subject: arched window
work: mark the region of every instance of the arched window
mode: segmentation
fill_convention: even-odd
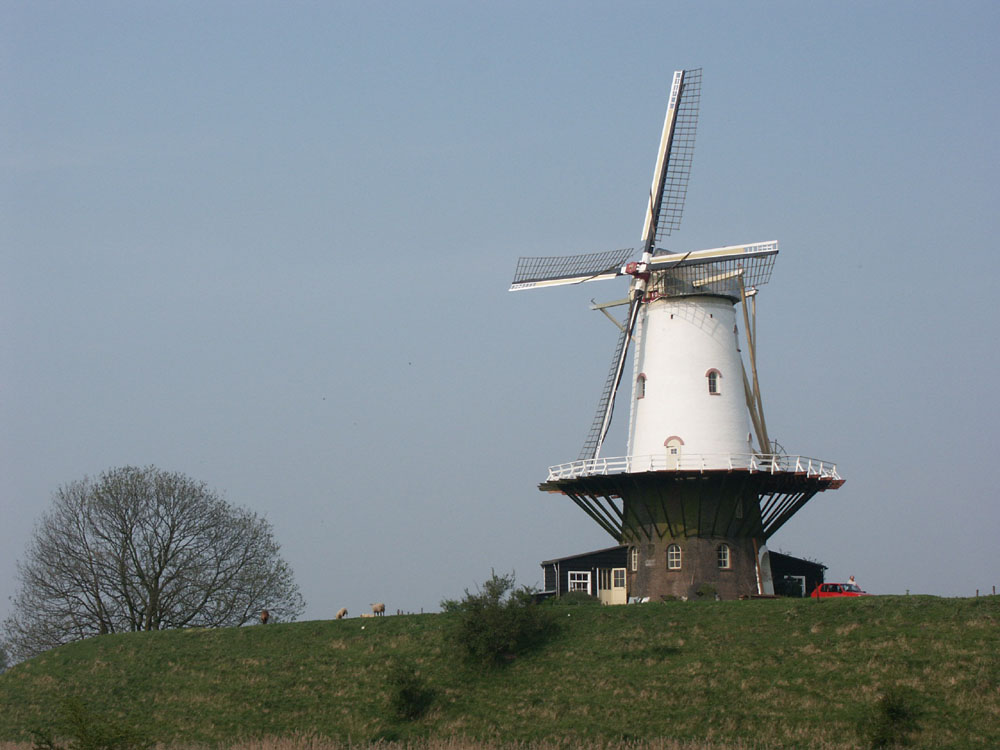
[[[645,394],[646,384],[646,376],[643,372],[637,377],[636,386],[636,398],[640,399],[644,398]]]
[[[712,395],[720,395],[720,386],[721,374],[718,370],[713,368],[707,371],[706,375],[708,384],[708,392]]]
[[[730,549],[728,544],[722,543],[717,547],[717,556],[718,568],[723,569],[730,569],[731,567]]]
[[[667,570],[680,570],[682,566],[682,552],[680,546],[676,544],[670,544],[667,548]]]

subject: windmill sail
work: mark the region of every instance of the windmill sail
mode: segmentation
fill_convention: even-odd
[[[692,162],[699,111],[702,72],[701,68],[675,72],[673,79],[650,196],[643,233],[644,252],[651,252],[656,241],[661,240],[680,227]]]
[[[633,252],[632,248],[569,256],[533,257],[520,257],[515,271],[515,276],[508,291],[512,291],[549,286],[579,283],[617,277],[621,272],[621,267]]]
[[[639,307],[639,299],[633,298],[629,308],[628,316],[622,329],[598,407],[590,430],[577,460],[588,460],[597,458],[609,430],[614,407],[615,398],[622,376],[627,355],[628,344],[631,340]]]

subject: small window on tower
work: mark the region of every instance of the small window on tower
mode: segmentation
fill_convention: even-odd
[[[643,373],[638,376],[636,384],[636,398],[640,399],[644,398],[645,394],[646,384],[646,377],[644,373]]]
[[[667,549],[667,570],[680,570],[682,566],[682,552],[680,546],[676,544],[670,544]]]
[[[711,369],[706,374],[708,385],[708,392],[712,395],[719,395],[720,393],[719,382],[721,375],[719,371],[715,369]]]
[[[718,567],[721,569],[730,569],[731,565],[730,558],[730,547],[724,543],[717,548],[717,555]]]
[[[633,572],[638,571],[638,551],[637,547],[632,547],[630,550],[630,567]]]

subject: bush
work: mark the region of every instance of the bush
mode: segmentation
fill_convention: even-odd
[[[881,696],[871,709],[866,717],[859,723],[859,739],[869,747],[874,749],[907,746],[912,742],[911,736],[919,727],[917,710],[903,694],[897,690],[890,690]]]
[[[418,673],[413,665],[408,663],[401,663],[394,665],[387,681],[390,687],[389,703],[392,711],[398,718],[406,720],[416,720],[425,714],[432,704],[435,697],[435,691],[427,685],[426,680]]]
[[[62,705],[65,724],[63,729],[70,739],[69,743],[63,746],[56,743],[51,730],[36,729],[31,731],[34,741],[32,750],[149,750],[155,743],[137,729],[119,724],[111,719],[89,710],[79,699],[66,699]]]
[[[702,583],[695,592],[698,597],[709,598],[714,597],[717,591],[713,585],[706,583]]]
[[[442,602],[442,610],[454,616],[454,623],[449,634],[462,650],[465,658],[471,663],[481,666],[499,666],[519,655],[542,644],[556,626],[551,610],[540,608],[533,600],[534,591],[528,587],[515,587],[515,574],[498,575],[494,573],[480,590],[473,594],[466,589],[464,598],[460,601],[446,600]]]
[[[600,605],[600,601],[598,597],[593,596],[583,591],[573,591],[554,598],[548,601],[554,606]]]

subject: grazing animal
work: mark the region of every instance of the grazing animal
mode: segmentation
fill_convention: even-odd
[[[385,608],[385,604],[380,602],[371,604],[372,611],[375,616],[384,616]]]
[[[268,622],[270,616],[268,610],[264,609],[261,613],[260,618],[262,624],[266,625]]]
[[[336,614],[336,619],[339,620],[345,618],[348,613],[348,612],[347,608],[341,608]]]

